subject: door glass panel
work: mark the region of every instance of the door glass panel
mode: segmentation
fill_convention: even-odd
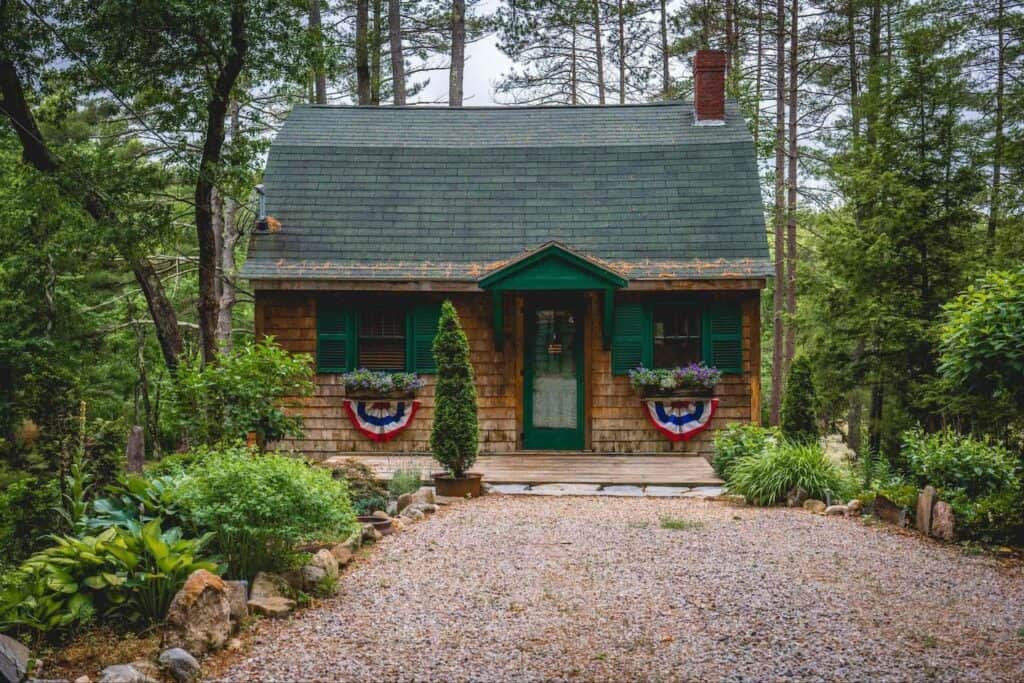
[[[553,309],[538,309],[535,313],[533,348],[534,373],[532,393],[532,423],[535,428],[577,429],[578,392],[575,343],[577,343],[576,321],[572,312]]]

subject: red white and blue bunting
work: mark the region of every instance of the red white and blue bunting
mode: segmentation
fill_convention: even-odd
[[[388,442],[410,425],[420,405],[420,401],[410,400],[356,400],[344,399],[343,406],[354,427],[370,439],[377,442]]]
[[[671,441],[682,441],[687,440],[708,427],[718,405],[718,398],[688,400],[670,399],[646,399],[642,401],[643,409],[654,426]]]

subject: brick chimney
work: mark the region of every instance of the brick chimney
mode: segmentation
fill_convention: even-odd
[[[694,83],[694,99],[695,117],[697,125],[723,125],[725,117],[725,74],[727,62],[727,53],[720,50],[698,50],[695,55],[693,61]]]

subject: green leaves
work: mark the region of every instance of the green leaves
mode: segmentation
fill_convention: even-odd
[[[430,445],[434,458],[456,477],[463,476],[476,460],[479,440],[477,401],[473,370],[470,361],[468,340],[461,326],[456,310],[450,300],[443,302],[438,331],[433,344],[433,351],[437,367],[437,382],[435,388],[434,415],[430,438]]]

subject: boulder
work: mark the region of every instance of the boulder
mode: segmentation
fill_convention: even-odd
[[[248,582],[243,580],[225,581],[230,609],[230,613],[231,619],[237,623],[244,619],[248,614],[247,602],[248,600]]]
[[[848,512],[848,507],[845,505],[831,505],[825,508],[824,513],[827,516],[845,516]]]
[[[92,683],[91,678],[87,675],[81,675],[72,682],[75,683]]]
[[[154,683],[153,679],[146,676],[131,665],[125,664],[107,666],[100,674],[99,683]]]
[[[252,584],[249,600],[276,597],[289,598],[294,594],[293,590],[287,580],[280,575],[267,572],[259,572],[254,579]]]
[[[816,514],[824,513],[827,508],[826,504],[822,501],[815,499],[806,499],[802,505],[803,509]]]
[[[350,546],[345,543],[339,543],[332,547],[330,551],[338,565],[340,567],[346,566],[351,560],[353,556],[353,552]]]
[[[283,618],[289,615],[294,609],[296,605],[295,601],[281,597],[252,598],[248,604],[249,609],[255,614],[270,618]]]
[[[851,499],[846,505],[848,509],[848,516],[856,516],[860,514],[862,510],[862,504],[860,500],[856,499]]]
[[[936,498],[936,490],[931,486],[926,486],[919,494],[917,498],[915,523],[918,530],[922,533],[927,535],[930,534],[932,515],[932,511]]]
[[[408,506],[419,503],[436,504],[434,487],[423,486],[416,491],[399,496],[397,503],[397,512],[400,513]]]
[[[400,513],[400,517],[414,521],[422,520],[426,515],[416,506],[411,505],[407,507]]]
[[[170,648],[162,652],[157,659],[161,668],[167,672],[176,683],[192,683],[198,679],[200,672],[199,662],[188,652],[180,648]]]
[[[138,659],[129,664],[147,680],[158,681],[163,680],[161,668],[154,662],[147,659]]]
[[[197,570],[191,574],[180,591],[174,597],[167,612],[164,642],[165,647],[181,647],[191,652],[200,654],[223,647],[232,633],[231,608],[225,583],[222,579],[205,570]]]
[[[808,492],[801,487],[797,486],[790,490],[787,494],[787,506],[791,508],[797,508],[802,506],[809,496]]]
[[[371,542],[375,542],[381,539],[384,536],[371,524],[365,524],[362,529],[362,540],[364,543]]]
[[[935,503],[932,514],[931,529],[931,535],[936,538],[949,542],[955,541],[955,518],[953,509],[951,505],[944,501],[939,501]]]
[[[326,577],[326,573],[321,567],[310,565],[307,565],[290,569],[283,574],[284,578],[294,592],[312,592]]]
[[[337,579],[339,572],[339,563],[330,550],[320,550],[315,554],[310,563],[312,566],[321,568],[324,572],[327,578],[332,579]]]
[[[889,523],[902,527],[907,526],[907,510],[901,506],[896,504],[882,494],[878,494],[875,498],[873,506],[873,511],[876,517]]]
[[[27,674],[30,652],[23,644],[5,635],[0,635],[0,683],[20,683]]]

